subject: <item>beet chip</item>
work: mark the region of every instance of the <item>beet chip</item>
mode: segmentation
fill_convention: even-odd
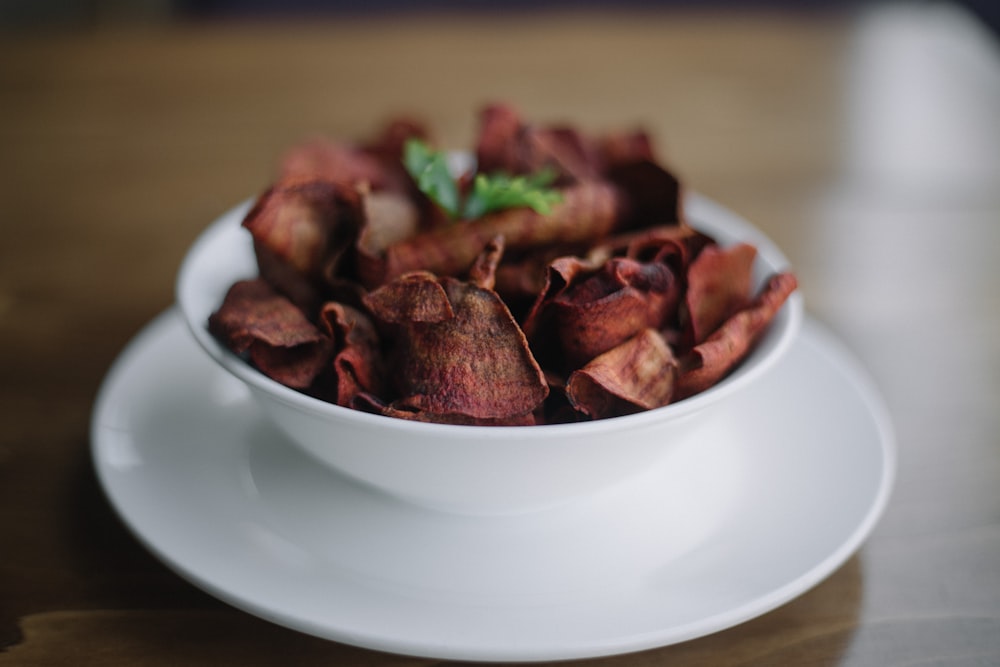
[[[585,262],[567,257],[552,263],[549,280],[567,283],[561,290],[546,290],[539,305],[532,309],[532,321],[525,322],[533,343],[538,345],[545,363],[570,370],[578,368],[595,357],[615,347],[647,328],[659,329],[674,311],[680,295],[679,283],[667,265],[658,263],[642,263],[626,258],[615,257],[607,261],[597,271],[587,271]],[[554,335],[559,346],[559,359],[553,359],[545,342],[538,339]]]
[[[381,360],[379,336],[372,321],[363,312],[344,304],[329,302],[323,306],[320,316],[321,323],[332,340],[334,352],[330,369],[332,374],[330,390],[332,401],[348,408],[358,395],[368,393],[379,395],[382,391],[384,369]]]
[[[438,323],[454,319],[455,313],[445,290],[432,273],[419,271],[407,274],[392,282],[372,292],[365,297],[365,304],[376,317],[384,322],[403,325],[419,323]]]
[[[672,400],[677,372],[677,365],[670,347],[655,329],[645,329],[637,335],[594,359],[583,368],[571,374],[567,384],[567,395],[575,408],[594,419],[598,419],[623,415],[664,406]]]
[[[692,258],[697,256],[704,247],[715,243],[713,238],[685,224],[656,226],[632,232],[627,235],[626,256],[645,261],[655,261],[666,262],[672,266],[679,275],[686,275]]]
[[[340,183],[352,187],[363,183],[375,188],[385,187],[384,169],[377,159],[352,145],[321,138],[316,138],[294,146],[283,155],[280,167],[280,180],[301,181],[313,181],[317,180]]]
[[[682,188],[679,181],[674,174],[657,163],[646,160],[617,165],[608,172],[608,179],[621,189],[629,202],[629,219],[623,222],[622,226],[628,228],[680,223],[684,220]]]
[[[417,235],[388,247],[385,253],[384,279],[388,281],[410,271],[425,270],[441,275],[457,276],[469,267],[488,242],[500,234],[510,250],[521,250],[541,247],[554,243],[593,242],[610,233],[622,219],[625,202],[621,192],[615,186],[605,183],[593,182],[562,189],[563,200],[554,206],[550,214],[541,214],[529,208],[512,208]]]
[[[782,273],[771,277],[762,290],[748,306],[731,317],[702,343],[696,346],[682,362],[683,370],[678,381],[677,397],[687,397],[705,390],[719,381],[742,360],[763,333],[784,302],[797,286],[796,277],[790,273]]]
[[[548,277],[549,265],[559,258],[575,255],[583,249],[579,246],[558,244],[546,248],[526,253],[514,259],[507,258],[497,267],[495,289],[508,305],[515,305],[522,308],[530,307],[537,299],[539,294],[546,288]]]
[[[413,201],[399,194],[390,192],[362,192],[362,208],[364,215],[355,245],[354,268],[357,280],[363,285],[375,287],[383,283],[385,276],[385,266],[384,255],[386,248],[393,244],[403,242],[417,232],[420,220],[420,213]]]
[[[743,243],[725,249],[716,245],[707,245],[690,265],[687,276],[688,284],[685,300],[688,314],[692,345],[703,341],[732,315],[746,306],[751,298],[752,267],[757,252],[754,246]]]
[[[327,364],[331,351],[330,341],[289,300],[275,292],[266,282],[258,279],[237,282],[229,290],[220,309],[210,316],[208,324],[210,332],[236,354],[247,354],[251,362],[264,374],[289,387],[304,389],[310,385]]]
[[[552,126],[542,127],[526,124],[514,109],[506,105],[496,104],[486,107],[480,114],[480,125],[476,151],[478,169],[483,173],[501,172],[511,175],[535,173],[547,168],[554,170],[558,178],[557,182],[564,185],[577,182],[597,180],[600,176],[600,156],[596,148],[575,128],[563,126]]]
[[[280,166],[279,180],[292,181],[305,181],[318,180],[337,183],[351,188],[362,187],[378,192],[390,191],[402,194],[407,191],[409,181],[401,162],[404,143],[411,137],[426,138],[428,133],[420,122],[406,118],[396,118],[387,123],[373,140],[364,144],[342,141],[335,141],[322,137],[317,137],[294,146],[283,155]]]
[[[410,199],[397,192],[362,192],[363,225],[358,241],[358,250],[375,257],[386,249],[389,245],[403,240],[417,232],[419,221],[419,211]]]
[[[354,188],[329,181],[315,180],[283,180],[274,185],[260,197],[244,219],[243,224],[251,233],[258,256],[263,250],[272,264],[278,262],[314,281],[322,281],[326,275],[334,270],[339,259],[353,243],[361,220],[359,192]]]
[[[421,120],[410,117],[398,117],[389,120],[375,138],[364,146],[365,152],[375,156],[384,162],[391,162],[397,165],[402,157],[405,143],[412,138],[427,140],[429,136],[429,130]]]
[[[429,168],[421,172],[408,147],[431,136],[422,122],[397,117],[369,142],[316,139],[292,147],[283,157],[277,180],[259,196],[242,223],[251,236],[260,279],[235,283],[207,325],[214,336],[267,376],[316,398],[369,413],[423,422],[488,425],[547,424],[613,417],[658,407],[711,388],[748,355],[797,284],[793,274],[778,274],[754,295],[756,248],[745,243],[722,248],[715,238],[692,227],[686,217],[684,183],[656,156],[651,135],[640,129],[594,135],[568,125],[529,123],[509,104],[494,104],[481,110],[474,159],[460,166],[446,153],[428,149]]]
[[[365,303],[377,319],[398,325],[399,333],[391,353],[392,377],[399,398],[390,406],[396,410],[425,412],[434,415],[480,419],[504,420],[529,414],[544,400],[548,390],[542,373],[529,350],[526,339],[505,305],[493,291],[451,278],[437,278],[425,271],[407,275],[370,293]]]
[[[606,170],[630,163],[644,161],[655,161],[654,151],[651,138],[645,131],[639,130],[626,132],[620,131],[611,133],[602,138],[600,142],[600,151],[602,161]]]

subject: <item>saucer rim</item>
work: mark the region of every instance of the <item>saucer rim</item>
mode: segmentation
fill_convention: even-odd
[[[804,574],[745,604],[714,616],[654,632],[620,637],[618,641],[572,646],[510,648],[504,652],[488,647],[478,648],[446,646],[430,641],[418,646],[409,641],[398,641],[375,632],[364,633],[328,627],[319,622],[291,617],[255,603],[203,576],[162,549],[148,533],[149,527],[138,524],[119,495],[102,446],[108,428],[114,428],[107,418],[111,400],[122,376],[137,356],[147,352],[151,342],[169,328],[175,328],[174,335],[185,330],[176,309],[170,309],[153,320],[130,342],[112,365],[95,401],[91,431],[92,455],[100,483],[112,506],[135,537],[161,561],[183,578],[230,605],[280,625],[306,633],[367,648],[408,655],[446,659],[526,661],[591,658],[639,651],[689,640],[729,628],[771,611],[809,590],[826,578],[855,553],[877,524],[887,506],[895,480],[897,458],[895,438],[888,410],[867,372],[831,332],[812,318],[806,317],[801,335],[812,339],[814,349],[844,373],[868,410],[877,431],[876,457],[881,468],[878,486],[863,517],[839,546]]]

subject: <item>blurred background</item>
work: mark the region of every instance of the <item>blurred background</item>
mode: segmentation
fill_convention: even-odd
[[[812,7],[846,6],[829,0],[778,1],[766,2],[742,1],[685,2],[681,0],[627,0],[623,2],[609,2],[605,0],[506,0],[502,2],[495,0],[326,0],[208,0],[118,0],[4,0],[2,18],[8,25],[84,25],[102,21],[139,20],[162,20],[172,18],[270,16],[329,16],[337,14],[377,14],[389,12],[494,11],[572,9],[599,7],[617,9],[689,6],[731,8],[735,6],[760,8],[797,9]]]
[[[8,205],[31,211],[37,203],[23,200],[41,178],[58,177],[66,193],[106,190],[109,177],[123,187],[106,201],[88,202],[114,219],[144,214],[143,203],[168,196],[188,199],[192,227],[261,187],[283,148],[312,134],[359,138],[371,133],[390,114],[413,114],[437,129],[441,143],[466,147],[479,105],[491,100],[508,100],[539,121],[572,119],[590,130],[629,125],[647,127],[691,185],[727,202],[769,231],[769,219],[810,239],[857,224],[860,234],[897,234],[887,207],[903,216],[930,215],[935,205],[988,210],[1000,183],[1000,59],[996,33],[1000,8],[991,0],[904,2],[630,0],[625,2],[522,0],[0,0],[0,122],[8,159],[19,161],[4,186]],[[822,267],[846,261],[817,241],[815,256],[797,256],[816,308],[847,327],[864,325],[853,303],[841,306]],[[885,285],[892,265],[872,259],[874,276],[854,267],[857,285]],[[45,91],[69,91],[76,109],[46,105]],[[151,153],[165,169],[158,181],[141,176]],[[753,155],[753,161],[724,159],[730,149]],[[252,70],[254,87],[232,83]],[[870,315],[889,312],[873,297]]]
[[[713,663],[718,647],[787,644],[789,653],[771,664],[996,664],[1000,619],[1000,494],[1000,411],[1000,295],[996,254],[1000,249],[1000,4],[992,0],[913,2],[758,2],[450,0],[0,0],[0,228],[7,232],[0,253],[0,405],[8,426],[0,435],[0,521],[12,550],[1,563],[0,648],[19,640],[19,619],[38,610],[179,608],[209,604],[152,562],[113,519],[87,464],[87,431],[94,395],[109,366],[136,331],[173,303],[173,276],[192,239],[219,214],[265,188],[284,149],[313,134],[363,140],[391,115],[410,114],[425,120],[445,147],[468,147],[480,105],[502,99],[536,122],[568,121],[588,131],[644,126],[686,184],[744,215],[785,249],[800,279],[808,312],[838,333],[873,374],[899,430],[900,472],[892,505],[860,557],[812,595],[756,625],[681,649]],[[79,642],[125,641],[113,615],[71,638]],[[239,624],[236,643],[254,640]]]
[[[6,27],[85,26],[117,21],[250,17],[329,17],[344,15],[427,12],[470,11],[576,10],[589,8],[624,9],[642,9],[687,8],[727,10],[801,11],[808,10],[839,11],[854,10],[877,4],[858,0],[852,2],[832,0],[711,0],[704,2],[689,0],[625,0],[618,2],[602,0],[420,0],[186,0],[3,0],[0,4],[0,20]],[[989,0],[965,0],[958,2],[994,28],[1000,16],[1000,6]]]

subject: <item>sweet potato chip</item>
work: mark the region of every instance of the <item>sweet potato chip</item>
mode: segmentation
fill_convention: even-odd
[[[526,339],[503,303],[493,291],[451,278],[437,278],[426,271],[407,275],[372,292],[366,302],[375,317],[398,326],[399,332],[391,352],[392,376],[398,398],[391,404],[396,409],[425,412],[440,415],[462,415],[477,419],[506,419],[530,413],[544,400],[548,390],[543,375],[528,347]]]
[[[250,360],[262,373],[290,387],[303,389],[309,386],[325,367],[331,353],[331,340],[306,318],[301,311],[286,298],[278,294],[264,281],[257,279],[236,282],[229,290],[219,310],[210,316],[208,324],[210,332],[237,354],[247,354]]]
[[[645,329],[638,334],[594,359],[581,369],[572,373],[567,384],[567,395],[576,409],[594,419],[598,419],[624,415],[667,405],[673,396],[677,372],[677,365],[670,347],[655,329]]]
[[[713,386],[734,368],[746,355],[764,332],[782,305],[797,286],[796,277],[790,273],[781,273],[771,277],[762,290],[747,307],[733,315],[703,342],[696,346],[682,361],[682,372],[679,378],[677,393],[679,398],[693,395]]]
[[[688,316],[692,343],[697,344],[703,341],[734,313],[745,307],[751,298],[753,263],[757,253],[756,248],[743,242],[727,249],[716,245],[706,246],[688,268],[685,301]]]

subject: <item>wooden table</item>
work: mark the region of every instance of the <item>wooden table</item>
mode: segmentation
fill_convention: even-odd
[[[418,665],[437,661],[389,655],[315,639],[238,612],[183,581],[147,553],[119,522],[99,486],[90,462],[88,429],[95,392],[113,359],[140,327],[171,305],[174,273],[187,246],[208,221],[266,185],[282,148],[313,133],[363,138],[388,116],[404,110],[425,117],[448,145],[467,145],[477,109],[486,100],[508,100],[539,121],[567,119],[593,130],[643,125],[689,185],[743,213],[772,237],[796,265],[809,312],[838,334],[866,365],[885,396],[899,439],[899,469],[895,491],[884,517],[860,552],[813,590],[768,614],[723,632],[674,646],[586,663],[598,665],[1000,665],[1000,223],[1000,181],[988,160],[1000,130],[989,118],[945,124],[987,162],[970,177],[955,170],[979,164],[926,152],[895,171],[871,156],[889,155],[870,143],[874,136],[906,137],[907,109],[882,115],[877,63],[862,60],[875,23],[851,16],[703,13],[364,18],[278,24],[220,23],[104,27],[83,32],[7,35],[0,42],[0,357],[0,665]],[[986,68],[964,78],[931,71],[958,109],[993,108],[999,73],[987,56]]]

